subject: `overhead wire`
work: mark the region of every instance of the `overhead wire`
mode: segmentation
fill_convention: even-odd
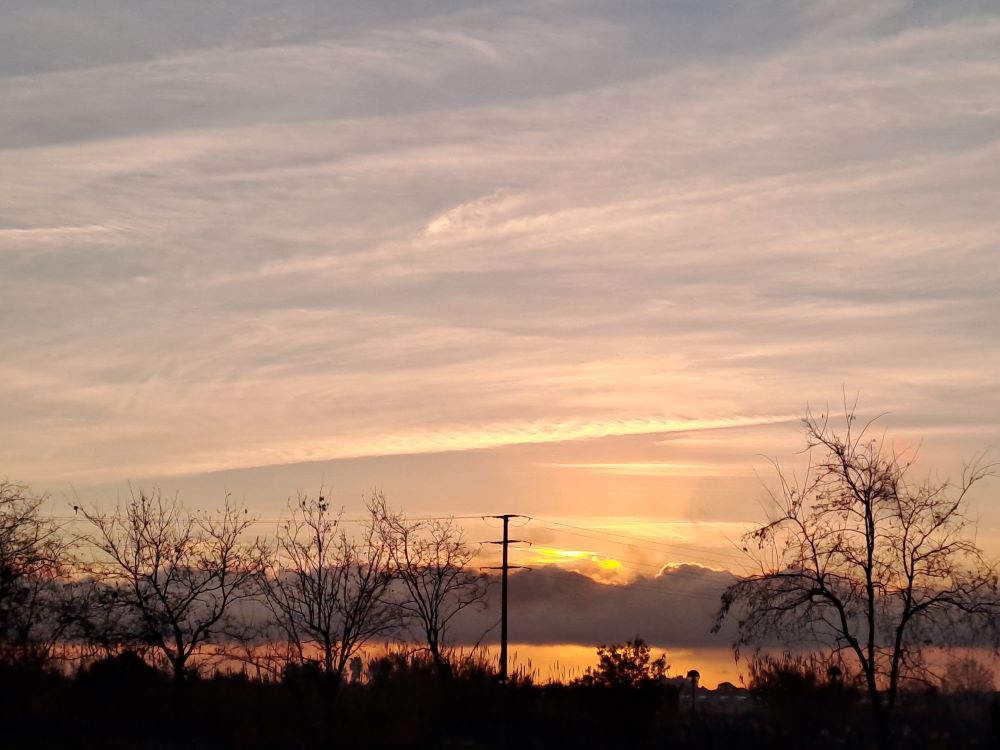
[[[407,521],[466,520],[480,520],[485,517],[481,515],[456,515],[454,516],[406,516]],[[41,520],[87,522],[87,518],[82,515],[38,515]],[[259,518],[253,517],[246,520],[249,525],[270,524],[283,523],[292,519],[289,518]],[[364,517],[344,518],[330,519],[342,523],[366,523],[369,519]]]
[[[544,517],[532,516],[530,519],[543,523],[573,529],[601,534],[605,536],[620,538],[626,540],[638,539],[643,542],[658,546],[699,550],[711,553],[713,548],[680,542],[663,542],[637,534],[626,534],[609,531],[600,531],[592,527],[586,527],[567,523]],[[738,553],[731,553],[735,556],[739,556]]]
[[[660,542],[638,535],[634,536],[580,526],[537,516],[525,516],[522,525],[533,523],[549,531],[657,553],[676,556],[678,552],[685,554],[685,562],[711,567],[722,565],[729,569],[735,562],[746,560],[737,554],[712,553],[700,546]],[[602,556],[595,552],[595,556],[612,559],[641,574],[640,569],[661,572],[667,563],[659,564],[622,558],[615,556]],[[454,516],[413,516],[409,520],[420,521],[449,520],[481,520],[488,523],[489,515],[458,515]],[[76,522],[86,522],[87,518],[80,516],[63,516],[49,515],[46,519]],[[288,518],[261,519],[255,518],[248,521],[252,525],[284,523]],[[368,518],[338,518],[341,523],[365,523]],[[76,540],[76,546],[95,546],[83,540]],[[527,552],[515,547],[512,551]],[[477,543],[481,548],[483,543]]]
[[[677,544],[659,543],[651,541],[636,542],[623,535],[595,532],[591,530],[581,531],[564,530],[549,526],[549,521],[534,519],[539,521],[539,525],[549,530],[604,542],[637,548],[662,554],[676,555],[680,553],[688,555],[688,559],[698,562],[697,558],[717,564],[731,565],[739,561],[745,560],[742,555],[706,552],[696,548],[693,555],[690,548]],[[582,527],[574,527],[567,524],[558,524],[573,529]]]

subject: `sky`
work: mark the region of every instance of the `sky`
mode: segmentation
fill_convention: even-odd
[[[108,503],[132,486],[156,486],[206,505],[231,492],[265,521],[280,516],[288,497],[324,486],[351,513],[375,487],[411,513],[533,515],[532,541],[598,578],[627,553],[647,567],[622,568],[625,581],[683,562],[734,571],[739,532],[761,518],[769,455],[795,462],[803,411],[860,397],[859,412],[876,415],[900,444],[921,444],[922,467],[942,475],[1000,442],[1000,262],[1000,11],[993,2],[803,1],[601,2],[597,0],[350,2],[0,0],[0,476],[29,483],[63,509],[75,498]],[[983,541],[1000,534],[996,486],[974,498]],[[636,537],[627,550],[609,533]]]

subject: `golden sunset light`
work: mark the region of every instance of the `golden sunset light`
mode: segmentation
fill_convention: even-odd
[[[545,547],[533,547],[530,555],[526,555],[520,558],[534,565],[542,566],[547,565],[558,565],[566,569],[588,575],[595,580],[610,583],[627,581],[626,572],[621,561],[608,557],[603,557],[592,552],[580,550],[568,550]]]
[[[1000,743],[1000,502],[1000,7],[984,0],[661,0],[406,0],[2,0],[0,15],[0,712],[14,747],[296,748],[595,747],[982,748]],[[246,717],[223,728],[208,707]]]

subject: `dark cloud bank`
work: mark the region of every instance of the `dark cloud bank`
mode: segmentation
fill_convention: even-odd
[[[512,573],[509,582],[510,642],[538,645],[553,644],[593,645],[627,640],[639,635],[655,646],[685,647],[728,646],[732,639],[727,630],[715,636],[710,631],[723,589],[735,580],[733,574],[685,564],[655,577],[640,577],[630,584],[612,585],[599,583],[581,574],[552,567]],[[498,621],[500,610],[500,588],[498,584],[491,590],[487,609],[464,615],[450,634],[457,642],[474,643]],[[483,642],[494,643],[499,639],[499,626],[490,630]]]

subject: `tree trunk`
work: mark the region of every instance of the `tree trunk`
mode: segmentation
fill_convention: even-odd
[[[333,669],[324,673],[324,693],[327,702],[328,708],[332,708],[340,691],[342,683],[342,672],[336,669]]]
[[[325,740],[331,740],[336,732],[336,721],[337,715],[336,711],[338,698],[342,683],[342,669],[336,668],[330,660],[331,669],[324,670],[322,690],[323,695],[321,728]]]
[[[876,685],[876,676],[873,671],[865,676],[868,682],[868,691],[872,706],[872,713],[874,721],[876,737],[876,746],[881,750],[887,750],[890,745],[889,738],[888,713]]]
[[[451,666],[441,653],[439,645],[435,638],[429,638],[428,642],[437,675],[444,682],[450,682],[453,675],[453,671]]]
[[[180,656],[171,659],[172,674],[175,685],[180,686],[185,681],[186,673],[186,657]]]

